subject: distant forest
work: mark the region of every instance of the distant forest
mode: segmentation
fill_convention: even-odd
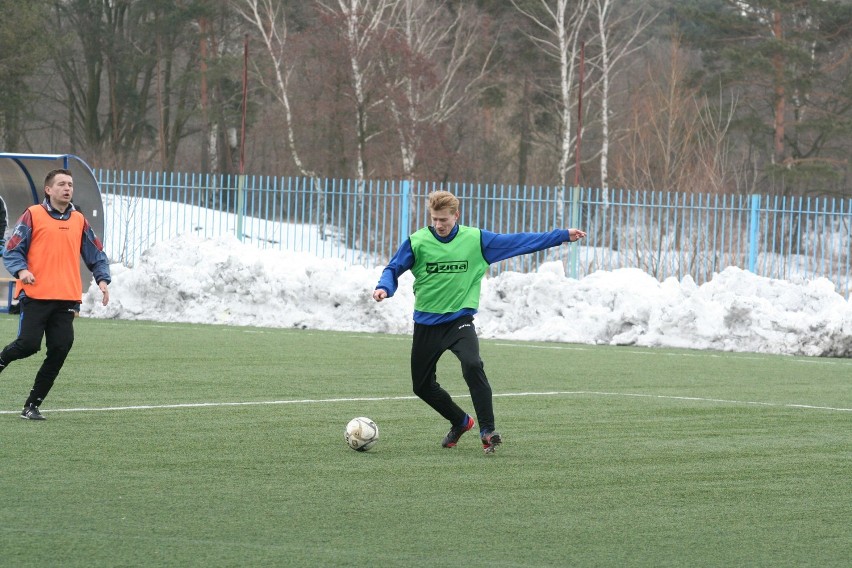
[[[0,0],[0,152],[73,153],[97,168],[352,179],[385,179],[560,187],[621,188],[670,192],[852,197],[852,1],[843,0],[30,0]]]

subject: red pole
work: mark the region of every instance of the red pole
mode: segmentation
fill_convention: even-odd
[[[582,127],[582,105],[583,95],[584,73],[584,42],[581,40],[580,47],[579,80],[578,109],[577,131],[575,149],[575,172],[574,187],[579,187],[580,175],[581,149]]]
[[[248,55],[249,37],[246,33],[244,43],[244,56],[243,79],[242,106],[242,120],[241,129],[240,152],[239,173],[243,176],[245,169],[245,142],[246,122],[247,100],[247,75]]]

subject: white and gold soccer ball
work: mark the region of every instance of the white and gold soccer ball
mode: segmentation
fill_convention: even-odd
[[[357,451],[366,451],[373,447],[377,442],[379,438],[379,430],[377,425],[372,419],[365,417],[355,417],[346,426],[344,436],[345,441],[349,447]]]

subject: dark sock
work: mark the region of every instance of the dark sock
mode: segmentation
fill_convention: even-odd
[[[43,399],[33,398],[31,395],[26,401],[24,405],[24,409],[31,405],[37,407],[39,407],[43,401]]]

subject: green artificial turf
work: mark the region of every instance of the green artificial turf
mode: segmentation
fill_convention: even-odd
[[[691,351],[482,340],[484,366],[494,389],[497,423],[505,442],[494,456],[485,456],[473,430],[453,450],[439,447],[449,425],[410,392],[408,336],[80,319],[76,321],[76,344],[42,411],[47,421],[23,421],[17,417],[44,352],[12,364],[0,376],[0,563],[11,566],[497,566],[849,566],[852,545],[852,361]],[[343,429],[349,418],[365,415],[379,423],[381,441],[368,453],[353,452],[343,443]],[[439,364],[439,380],[469,412],[473,411],[455,359],[449,352]],[[1,316],[0,336],[11,342],[18,322],[13,316]]]

